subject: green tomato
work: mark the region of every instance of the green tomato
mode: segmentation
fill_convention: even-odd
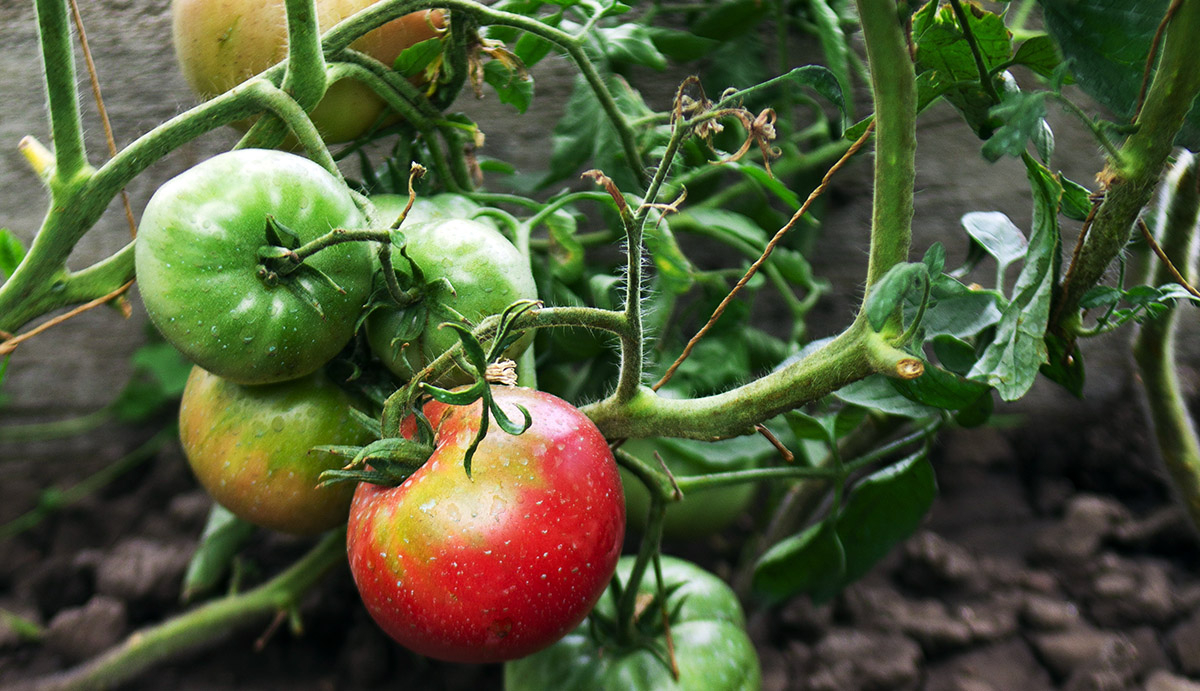
[[[755,468],[773,451],[770,444],[760,437],[737,437],[717,442],[705,442],[682,439],[631,439],[622,446],[623,450],[656,467],[655,452],[659,454],[672,474],[679,478]],[[681,500],[667,504],[663,536],[674,539],[699,539],[723,530],[747,510],[757,488],[757,483],[741,483],[687,492]],[[629,472],[622,469],[622,478],[626,492],[627,512],[631,529],[644,530],[649,509],[649,494],[644,484]]]
[[[425,197],[416,197],[401,229],[406,230],[411,226],[421,223],[453,219],[474,219],[475,214],[484,208],[468,197],[455,194],[444,193]],[[379,194],[371,197],[371,201],[375,205],[381,219],[389,224],[394,223],[403,211],[408,202],[408,196],[390,194]],[[493,225],[486,217],[478,222]]]
[[[419,283],[420,298],[413,304],[400,309],[391,302],[375,306],[366,322],[368,341],[373,353],[399,378],[407,380],[459,340],[454,329],[438,328],[444,322],[455,322],[469,326],[477,325],[483,318],[500,313],[516,300],[537,300],[536,287],[528,262],[512,244],[494,228],[471,220],[447,219],[401,226],[407,243],[403,252],[392,246],[392,261],[402,285]],[[456,367],[434,381],[442,387],[470,382],[468,374]],[[533,338],[528,334],[506,351],[506,357],[516,358]],[[420,280],[414,275],[409,259],[419,268]]]
[[[366,445],[372,437],[351,418],[351,401],[345,393],[320,373],[278,384],[248,387],[237,385],[194,366],[184,390],[180,410],[180,438],[186,456],[199,482],[217,502],[244,520],[282,532],[297,534],[312,534],[335,527],[346,520],[354,488],[353,482],[317,488],[318,476],[325,470],[342,467],[344,459],[311,449],[319,445]]]
[[[757,691],[761,685],[761,671],[757,653],[746,632],[744,614],[734,593],[722,580],[692,563],[663,555],[662,566],[675,658],[680,672],[676,682],[667,666],[647,645],[665,654],[666,646],[661,629],[661,616],[658,606],[644,612],[637,627],[649,639],[634,647],[623,647],[597,638],[599,628],[586,621],[557,643],[533,655],[504,664],[504,687],[506,691],[615,691]],[[602,597],[591,617],[615,617],[613,598]],[[656,590],[656,580],[650,568],[640,584],[639,594],[653,595]],[[633,567],[633,557],[623,557],[617,566],[617,575],[624,583]]]
[[[367,243],[351,242],[328,247],[306,259],[300,269],[277,281],[264,280],[258,251],[267,244],[267,217],[272,217],[296,234],[295,242],[306,243],[336,228],[361,228],[367,223],[346,185],[314,162],[282,151],[236,150],[208,159],[164,184],[150,199],[143,215],[135,250],[136,277],[149,317],[165,338],[195,363],[216,374],[242,384],[271,383],[304,376],[320,368],[350,340],[371,288],[373,255]]]

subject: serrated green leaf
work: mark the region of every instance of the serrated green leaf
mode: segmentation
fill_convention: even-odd
[[[1039,0],[1046,28],[1070,63],[1072,73],[1081,89],[1123,119],[1131,118],[1142,85],[1147,56],[1152,39],[1168,8],[1171,0]],[[1192,111],[1175,143],[1193,149],[1200,145],[1200,114]]]
[[[983,156],[989,161],[996,161],[1006,155],[1018,158],[1025,150],[1029,141],[1041,142],[1039,148],[1039,155],[1044,161],[1048,161],[1052,152],[1052,136],[1046,145],[1045,124],[1047,92],[1017,93],[1004,93],[1002,102],[989,110],[989,116],[999,123],[982,148]]]
[[[699,16],[691,25],[691,30],[694,35],[717,40],[726,40],[746,33],[758,26],[768,10],[768,6],[756,0],[734,0],[717,4]]]
[[[1061,188],[1056,179],[1043,167],[1026,154],[1023,158],[1033,192],[1033,228],[1025,261],[1014,289],[1014,295],[996,328],[995,338],[972,369],[968,376],[988,383],[997,389],[1003,400],[1012,401],[1024,395],[1032,385],[1042,364],[1048,359],[1044,336],[1048,322],[1052,292],[1057,282],[1060,240],[1057,217]]]
[[[1119,303],[1123,295],[1122,291],[1114,287],[1105,285],[1092,287],[1080,300],[1080,308],[1086,310],[1110,307]]]
[[[1058,178],[1063,186],[1063,193],[1061,208],[1062,214],[1073,220],[1084,222],[1091,212],[1092,204],[1090,197],[1091,192],[1084,186],[1067,178],[1060,172]]]
[[[997,292],[988,290],[972,290],[950,277],[942,275],[935,280],[931,290],[932,302],[925,314],[922,326],[927,338],[946,333],[959,338],[970,338],[998,322],[1002,316],[1001,308],[1002,298]]]
[[[834,440],[832,428],[832,421],[816,417],[800,411],[788,411],[783,415],[790,430],[797,438],[830,443]]]
[[[940,334],[933,337],[930,341],[934,354],[942,367],[951,372],[965,376],[977,359],[974,346],[967,342],[948,334]]]
[[[484,65],[484,79],[496,92],[500,102],[513,106],[519,113],[525,113],[533,98],[534,92],[534,80],[527,74],[520,74],[498,60],[491,60]]]
[[[931,277],[939,276],[944,270],[946,255],[944,245],[939,241],[933,243],[927,250],[922,259],[922,263],[926,264],[928,275]]]
[[[826,0],[808,0],[809,15],[814,25],[825,59],[825,63],[838,82],[842,94],[852,93],[851,68],[851,44],[842,28],[842,19]],[[840,106],[843,113],[849,116],[851,108]]]
[[[682,251],[666,219],[658,223],[648,223],[644,231],[644,243],[657,270],[660,287],[680,296],[690,290],[694,283],[693,274],[695,270],[691,262]]]
[[[783,77],[800,85],[810,87],[838,108],[839,112],[844,114],[846,110],[845,99],[841,84],[832,71],[822,65],[807,65],[792,69]]]
[[[1040,368],[1040,372],[1050,380],[1058,384],[1078,398],[1082,399],[1085,382],[1085,371],[1083,354],[1076,342],[1071,353],[1067,353],[1064,341],[1053,334],[1046,334],[1046,342],[1048,354],[1046,363]]]
[[[793,209],[801,207],[801,200],[798,195],[794,192],[783,182],[777,178],[771,176],[760,164],[744,161],[732,161],[722,165],[726,169],[735,171],[753,181],[772,194],[788,207]],[[702,208],[695,211],[702,211]],[[711,211],[720,211],[715,209]]]

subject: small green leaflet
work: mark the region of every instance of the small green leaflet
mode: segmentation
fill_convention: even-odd
[[[393,69],[399,72],[407,78],[415,77],[422,74],[427,67],[441,55],[443,47],[441,37],[435,37],[417,43],[402,51],[394,61]]]
[[[22,244],[11,231],[6,228],[0,228],[0,281],[6,280],[14,271],[25,255],[25,250]]]

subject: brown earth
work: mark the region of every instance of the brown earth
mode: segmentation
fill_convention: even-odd
[[[766,690],[823,691],[910,689],[957,691],[1072,689],[1176,691],[1200,689],[1200,550],[1195,536],[1172,501],[1135,406],[1001,429],[961,430],[944,434],[934,454],[941,494],[923,529],[863,580],[830,603],[816,608],[803,597],[779,609],[752,608],[750,630],[759,647]],[[132,631],[180,610],[177,588],[207,512],[208,499],[196,486],[174,445],[97,494],[54,514],[25,534],[0,542],[0,606],[46,626],[47,635],[41,644],[27,643],[0,624],[0,687],[63,669],[104,649]],[[126,687],[132,689],[499,689],[502,682],[500,667],[451,665],[425,661],[397,647],[375,628],[357,601],[347,570],[341,566],[309,596],[303,608],[304,633],[296,634],[283,627],[262,641],[265,627],[232,636],[201,653],[161,666]],[[246,551],[249,579],[272,573],[302,553],[309,543],[262,533]],[[703,545],[670,545],[667,549],[727,575],[747,533],[741,525]],[[38,471],[0,484],[0,523],[31,509],[55,468],[43,464]],[[130,447],[151,432],[130,430]]]

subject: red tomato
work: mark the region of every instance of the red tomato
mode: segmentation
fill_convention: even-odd
[[[523,657],[552,644],[574,628],[592,609],[611,578],[621,550],[625,525],[624,502],[619,474],[609,447],[593,423],[570,404],[549,394],[523,388],[492,387],[495,399],[512,419],[520,421],[519,403],[532,415],[532,426],[521,435],[508,435],[493,422],[472,460],[472,476],[465,475],[462,458],[479,425],[481,403],[458,407],[431,401],[424,409],[436,432],[436,451],[418,471],[396,488],[361,483],[355,493],[348,529],[348,551],[351,570],[363,600],[375,621],[399,643],[422,655],[455,662],[495,662]]]

